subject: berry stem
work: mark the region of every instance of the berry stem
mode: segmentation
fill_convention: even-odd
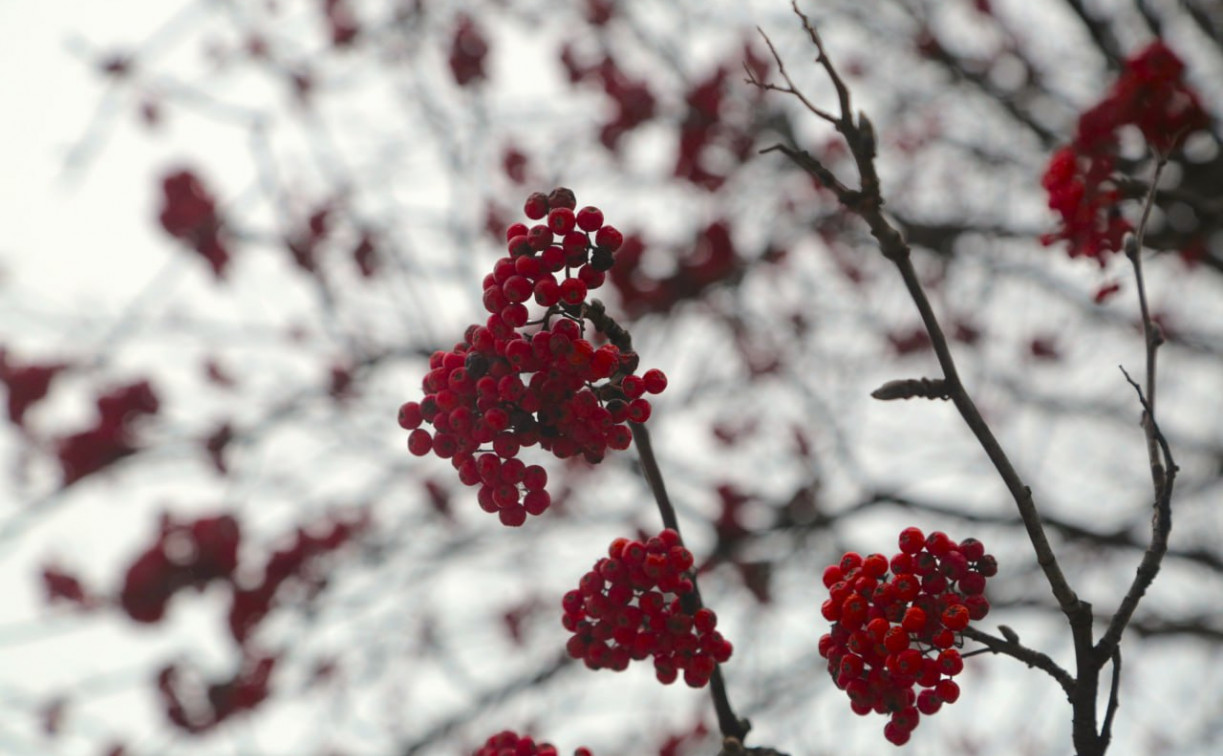
[[[1068,695],[1072,694],[1075,684],[1074,678],[1047,655],[1025,646],[1018,642],[994,636],[970,625],[961,631],[964,636],[984,645],[989,652],[1010,656],[1033,668],[1041,669],[1054,678]],[[980,651],[962,653],[963,658],[980,652]]]

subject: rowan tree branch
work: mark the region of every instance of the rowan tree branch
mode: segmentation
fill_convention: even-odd
[[[1031,492],[1007,456],[962,383],[946,337],[913,266],[910,249],[899,231],[882,212],[884,202],[874,162],[876,143],[873,126],[863,113],[854,121],[850,110],[848,91],[808,19],[794,3],[793,7],[817,50],[817,60],[837,89],[841,111],[833,123],[846,141],[858,170],[861,186],[856,190],[850,189],[816,159],[796,148],[779,145],[768,149],[781,151],[827,186],[847,209],[865,220],[886,259],[890,260],[896,267],[928,333],[951,400],[981,446],[1013,498],[1045,578],[1070,627],[1076,659],[1074,683],[1069,692],[1073,714],[1073,743],[1080,756],[1091,756],[1104,753],[1098,733],[1096,701],[1100,670],[1092,638],[1092,612],[1090,604],[1079,598],[1064,575],[1049,542]]]

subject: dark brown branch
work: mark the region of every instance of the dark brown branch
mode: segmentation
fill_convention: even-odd
[[[677,516],[665,488],[665,484],[653,450],[648,430],[644,424],[629,423],[641,462],[643,474],[653,494],[665,527],[680,532]],[[750,722],[736,716],[729,701],[720,665],[715,665],[710,681],[711,694],[719,722],[720,731],[724,737],[742,741],[750,730]],[[693,592],[680,598],[684,609],[688,614],[694,614],[703,606],[696,575],[692,574]]]
[[[1107,747],[1111,740],[1111,731],[1114,718],[1119,705],[1119,693],[1121,669],[1122,664],[1120,648],[1114,648],[1111,658],[1112,662],[1112,677],[1108,702],[1100,734],[1102,750]]]
[[[850,111],[848,93],[807,17],[795,8],[819,53],[817,60],[837,88],[841,111],[834,124],[846,141],[858,170],[862,187],[856,191],[847,189],[825,168],[797,149],[776,147],[823,182],[827,176],[833,180],[825,184],[836,193],[843,204],[867,223],[884,256],[895,264],[928,333],[952,401],[996,469],[1015,502],[1044,575],[1070,626],[1076,659],[1075,681],[1069,693],[1073,711],[1073,743],[1080,756],[1092,756],[1103,752],[1097,731],[1096,696],[1100,668],[1092,641],[1092,611],[1090,605],[1078,597],[1067,580],[1050,545],[1029,487],[1024,483],[961,382],[945,335],[913,266],[907,242],[882,213],[883,199],[875,164],[875,139],[868,120],[862,115],[855,125]]]
[[[1152,518],[1152,530],[1151,541],[1140,562],[1130,587],[1121,602],[1098,646],[1099,662],[1101,666],[1118,646],[1122,635],[1142,598],[1158,573],[1167,550],[1172,523],[1171,496],[1178,469],[1172,458],[1169,446],[1158,426],[1152,418],[1148,426],[1166,464],[1165,474],[1161,476],[1161,487],[1156,493],[1155,512]],[[1144,415],[1151,417],[1154,411],[1139,385],[1125,373],[1126,379],[1134,388],[1144,409]]]
[[[1154,495],[1154,513],[1152,517],[1150,543],[1143,555],[1131,584],[1097,647],[1098,663],[1102,666],[1115,653],[1125,629],[1142,598],[1160,570],[1167,549],[1172,523],[1171,501],[1177,470],[1169,445],[1158,425],[1155,404],[1157,351],[1162,342],[1159,330],[1152,320],[1147,302],[1141,259],[1142,242],[1155,198],[1156,186],[1167,159],[1161,156],[1157,162],[1137,232],[1126,240],[1126,253],[1134,269],[1144,333],[1147,387],[1145,391],[1121,368],[1126,379],[1135,390],[1143,410],[1142,424],[1147,440]]]

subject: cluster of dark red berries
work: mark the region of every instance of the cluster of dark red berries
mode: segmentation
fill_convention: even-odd
[[[183,673],[188,672],[191,677],[200,678],[197,671],[185,669],[178,664],[170,664],[162,668],[157,677],[157,685],[168,719],[179,728],[190,733],[199,734],[211,730],[236,715],[256,709],[271,693],[270,681],[278,656],[243,653],[242,663],[234,675],[214,680],[197,680],[182,681]]]
[[[163,619],[169,600],[179,591],[191,587],[201,590],[213,580],[230,580],[237,567],[240,532],[237,520],[232,515],[224,514],[211,517],[203,517],[189,523],[177,523],[164,516],[158,538],[129,566],[119,598],[121,606],[132,620],[143,623],[155,623]]]
[[[599,560],[580,580],[579,589],[566,593],[562,601],[564,627],[573,634],[567,643],[567,653],[593,669],[625,670],[630,660],[653,658],[657,679],[666,685],[675,681],[682,670],[685,683],[696,689],[707,684],[717,664],[727,662],[732,652],[732,645],[716,630],[717,618],[713,610],[698,608],[692,580],[686,575],[693,565],[693,554],[683,546],[675,530],[667,529],[643,542],[618,537],[611,545],[607,557]]]
[[[1103,264],[1108,253],[1121,251],[1124,235],[1133,228],[1116,209],[1121,196],[1113,176],[1118,154],[1120,132],[1124,126],[1136,126],[1153,150],[1167,156],[1191,132],[1206,127],[1210,121],[1197,96],[1183,80],[1184,65],[1170,48],[1159,40],[1128,59],[1109,96],[1080,116],[1074,143],[1055,152],[1041,182],[1049,196],[1048,206],[1059,214],[1063,226],[1056,232],[1041,237],[1046,246],[1063,239],[1069,242],[1069,255],[1094,257]]]
[[[860,555],[851,551],[825,570],[823,580],[831,595],[820,611],[834,626],[819,641],[819,653],[828,660],[828,669],[838,687],[846,691],[854,712],[862,716],[872,712],[891,715],[883,733],[889,741],[899,746],[908,741],[922,714],[933,715],[945,703],[955,703],[961,692],[952,678],[963,670],[963,661],[956,647],[962,645],[961,631],[971,622],[985,618],[990,606],[983,594],[987,578],[997,573],[997,561],[977,539],[969,538],[957,544],[941,531],[925,536],[919,528],[909,527],[899,535],[899,552],[889,560],[883,554]]]
[[[230,261],[230,253],[223,237],[224,223],[216,207],[216,200],[205,187],[199,176],[189,169],[181,169],[164,176],[162,182],[162,205],[159,215],[159,220],[164,230],[172,236],[183,241],[208,261],[218,279],[223,278]]]
[[[63,485],[68,485],[138,451],[137,428],[141,416],[158,414],[160,402],[150,383],[145,379],[115,389],[99,396],[96,401],[97,421],[92,427],[60,438],[56,441],[57,453],[62,471]]]
[[[604,224],[602,211],[590,206],[576,211],[573,192],[560,187],[548,195],[533,193],[524,205],[527,218],[547,221],[532,227],[517,222],[507,230],[509,255],[498,260],[484,281],[484,304],[490,314],[485,323],[472,325],[452,350],[433,353],[422,385],[426,397],[400,406],[399,424],[409,431],[408,448],[415,455],[433,454],[451,461],[464,485],[479,486],[479,505],[509,526],[521,526],[529,515],[539,515],[550,506],[546,471],[539,465],[526,465],[517,458],[521,448],[537,445],[562,459],[580,455],[593,464],[601,461],[608,449],[623,450],[632,442],[628,422],[644,423],[652,410],[644,394],[657,394],[667,386],[666,376],[655,368],[637,376],[638,356],[608,343],[597,347],[583,336],[587,292],[601,285],[624,238],[616,228]],[[540,318],[531,321],[528,300],[546,309]],[[431,423],[432,433],[420,426]]]
[[[548,743],[537,743],[529,736],[521,736],[512,731],[506,730],[488,738],[484,745],[473,753],[472,756],[558,756],[559,752],[556,747]],[[584,747],[580,747],[574,751],[574,756],[592,756],[591,751]]]

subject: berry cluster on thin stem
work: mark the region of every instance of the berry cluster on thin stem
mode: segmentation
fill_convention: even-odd
[[[645,424],[630,421],[629,426],[639,455],[643,476],[650,488],[665,527],[682,535],[676,513],[667,493],[662,475]],[[730,703],[720,665],[716,665],[710,678],[710,690],[719,724],[719,730],[725,738],[732,738],[740,742],[745,738],[750,729],[748,720],[737,717]],[[625,352],[632,352],[631,334],[608,315],[602,302],[596,299],[583,307],[582,315],[617,348]],[[703,605],[695,572],[692,577],[693,590],[682,597],[685,611],[694,615]]]
[[[1138,233],[1127,249],[1138,279],[1147,352],[1147,394],[1132,381],[1144,410],[1144,426],[1149,442],[1156,499],[1151,541],[1131,586],[1098,645],[1093,643],[1093,615],[1091,605],[1079,598],[1064,575],[1049,542],[1030,488],[1024,483],[961,382],[948,342],[910,259],[911,251],[903,237],[881,212],[884,203],[874,162],[876,141],[873,127],[863,112],[854,119],[849,90],[827,54],[823,42],[809,18],[791,3],[817,53],[816,63],[823,68],[838,95],[839,115],[817,107],[795,86],[770,39],[761,31],[785,84],[766,83],[748,69],[748,84],[797,98],[811,114],[833,125],[847,143],[861,179],[858,190],[845,184],[817,158],[795,146],[776,144],[761,153],[780,152],[834,193],[843,206],[866,221],[884,256],[895,265],[925,326],[942,373],[940,392],[952,401],[998,472],[1013,498],[1047,582],[1069,624],[1075,649],[1076,669],[1073,678],[1047,657],[1019,644],[1017,636],[1000,639],[974,631],[974,637],[996,653],[1005,653],[1049,673],[1066,691],[1073,709],[1073,744],[1079,756],[1103,754],[1108,745],[1117,702],[1120,668],[1119,640],[1137,604],[1159,570],[1171,525],[1170,500],[1176,468],[1166,441],[1159,431],[1154,412],[1155,352],[1160,338],[1146,307],[1139,257],[1142,236],[1153,201],[1159,170],[1151,184]],[[1103,665],[1112,661],[1113,678],[1103,726],[1097,729],[1097,694]]]

